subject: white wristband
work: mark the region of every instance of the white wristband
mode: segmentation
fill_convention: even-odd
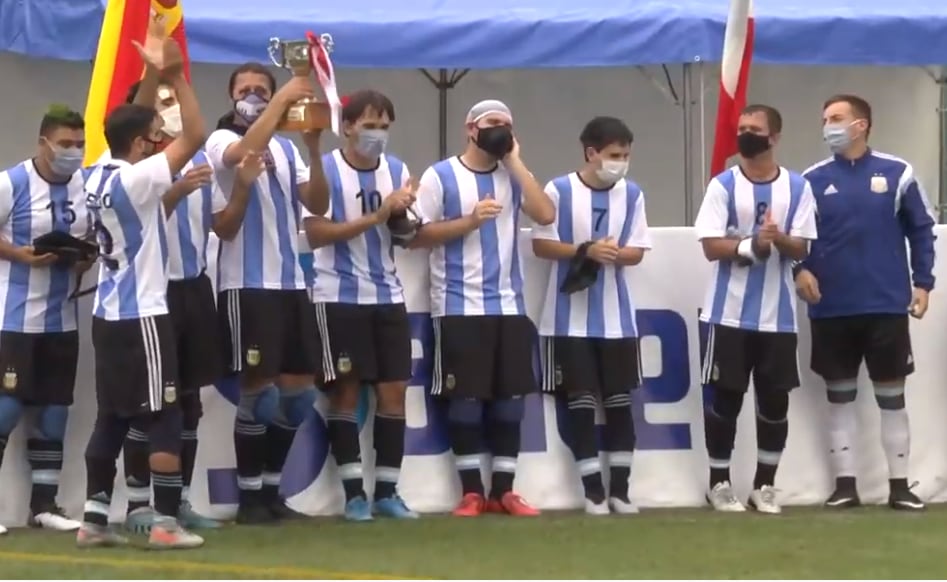
[[[758,258],[756,256],[753,251],[752,244],[752,238],[745,238],[741,240],[737,247],[737,254],[742,257],[749,260],[753,261],[754,263],[758,262]]]

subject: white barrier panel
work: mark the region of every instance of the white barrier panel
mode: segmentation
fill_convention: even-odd
[[[690,228],[653,229],[654,247],[641,266],[630,269],[642,338],[644,385],[633,397],[639,448],[632,476],[632,493],[642,506],[694,506],[702,504],[708,467],[703,441],[701,388],[698,383],[700,331],[696,317],[710,269]],[[412,317],[415,378],[408,395],[406,453],[399,489],[410,505],[421,511],[444,511],[456,504],[460,489],[447,445],[444,422],[425,395],[432,357],[427,284],[427,257],[423,252],[400,253],[399,264]],[[947,342],[947,310],[937,291],[924,321],[911,321],[917,371],[907,383],[913,447],[910,476],[920,482],[918,492],[924,499],[947,501],[947,423],[942,422],[947,409],[947,359],[941,354]],[[776,481],[786,504],[820,503],[829,493],[832,479],[827,454],[826,404],[822,384],[809,371],[808,321],[803,318],[799,346],[803,386],[791,394],[789,442]],[[522,447],[515,488],[542,509],[581,507],[580,482],[558,428],[564,417],[550,397],[530,396],[522,432]],[[197,508],[221,519],[233,516],[235,495],[232,425],[235,411],[232,386],[204,388],[205,415],[200,428],[200,445],[191,498]],[[322,397],[317,406],[319,415],[304,424],[294,444],[283,478],[283,489],[296,509],[315,514],[333,514],[342,510],[342,493],[335,466],[328,455],[323,418],[326,402]],[[82,346],[76,397],[69,424],[60,502],[71,515],[79,515],[85,495],[83,453],[95,414],[89,317],[90,301],[83,300]],[[878,502],[886,498],[887,469],[880,444],[877,409],[863,374],[859,399],[860,430],[857,448],[860,488],[865,501]],[[23,430],[18,429],[8,448],[0,476],[0,523],[15,525],[26,522],[29,491],[29,468],[25,459]],[[747,495],[755,466],[753,407],[751,398],[741,415],[734,464],[735,485],[741,496]],[[532,257],[528,240],[523,240],[529,313],[536,318],[548,273],[546,265]],[[124,510],[124,487],[120,468],[112,517],[119,518]],[[372,464],[370,419],[361,436],[366,466]],[[947,251],[947,227],[938,227],[938,255]],[[947,266],[939,261],[936,271],[939,279],[947,280]],[[366,483],[370,489],[372,470],[366,468]]]

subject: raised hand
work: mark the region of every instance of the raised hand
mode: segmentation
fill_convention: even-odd
[[[266,163],[263,155],[259,152],[250,151],[245,154],[243,158],[237,165],[237,177],[241,184],[248,185],[252,184],[266,169]]]
[[[166,31],[166,19],[164,15],[152,9],[145,37],[143,44],[133,39],[132,44],[138,51],[146,66],[150,67],[158,71],[162,71],[165,67],[163,46],[168,37]]]
[[[470,215],[478,226],[488,221],[496,218],[503,210],[503,206],[494,199],[491,195],[487,195],[484,200],[479,201]]]

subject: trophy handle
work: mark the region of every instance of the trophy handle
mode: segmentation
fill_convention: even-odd
[[[285,60],[282,47],[283,45],[280,39],[276,37],[271,37],[269,41],[267,49],[268,54],[272,63],[281,68],[285,68]]]
[[[334,41],[332,36],[328,33],[324,33],[319,36],[321,42],[327,53],[333,52],[334,48]]]

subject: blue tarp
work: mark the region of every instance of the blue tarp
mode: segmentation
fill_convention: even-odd
[[[301,38],[306,30],[331,33],[337,42],[333,62],[342,67],[399,68],[515,68],[645,65],[720,60],[728,0],[402,0],[321,0],[183,0],[192,58],[199,62],[228,63],[267,59],[266,47],[269,37]],[[947,63],[947,0],[756,0],[757,43],[756,62],[817,65],[922,65]],[[91,59],[94,53],[104,0],[0,0],[0,50],[70,60]]]

